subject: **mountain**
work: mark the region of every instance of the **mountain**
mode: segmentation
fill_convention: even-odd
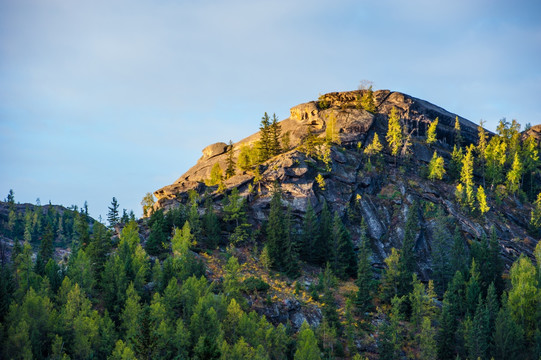
[[[521,254],[532,255],[537,239],[530,230],[531,203],[514,196],[502,196],[502,184],[489,185],[477,165],[474,172],[476,184],[485,184],[490,210],[482,216],[467,210],[457,202],[455,196],[456,180],[447,175],[441,180],[430,181],[425,177],[426,169],[435,151],[444,159],[448,174],[456,136],[455,125],[458,118],[462,148],[478,143],[478,126],[466,119],[428,102],[402,93],[383,90],[373,92],[375,111],[369,112],[363,109],[359,102],[368,90],[327,93],[319,99],[292,107],[288,118],[279,122],[282,134],[289,138],[289,144],[284,152],[246,171],[236,168],[236,174],[223,181],[222,187],[205,185],[216,163],[225,171],[230,154],[237,163],[243,146],[255,151],[262,132],[256,133],[230,146],[224,143],[211,144],[203,150],[203,155],[195,165],[173,183],[153,192],[157,199],[153,209],[173,209],[188,202],[192,191],[210,198],[218,212],[223,210],[222,199],[236,187],[247,202],[249,223],[259,226],[267,220],[274,183],[280,183],[284,205],[290,207],[297,225],[304,217],[309,202],[318,214],[324,201],[345,220],[357,249],[361,235],[360,218],[366,221],[374,255],[373,266],[383,267],[383,261],[391,252],[391,248],[400,248],[404,237],[404,228],[410,207],[415,200],[421,204],[420,222],[415,242],[415,252],[419,273],[423,280],[428,280],[432,271],[430,255],[436,229],[435,209],[441,207],[446,215],[450,215],[467,241],[471,243],[491,234],[491,228],[495,229],[499,241],[500,251],[508,267]],[[403,134],[411,136],[410,154],[396,160],[390,153],[385,140],[389,115],[394,107],[404,127]],[[330,161],[326,166],[320,156],[308,153],[302,145],[310,133],[320,139],[327,137],[332,126],[337,136],[330,149]],[[384,146],[382,157],[376,166],[367,166],[369,160],[363,151],[373,140],[376,133]],[[428,126],[437,118],[438,122],[436,130],[437,141],[430,146],[425,143]],[[523,137],[531,135],[536,139],[538,149],[541,125],[537,125],[524,132]],[[535,175],[529,181],[539,187],[541,179],[538,166]],[[326,183],[323,190],[315,180],[320,173]],[[489,141],[495,134],[485,129]],[[254,179],[259,172],[261,179]]]

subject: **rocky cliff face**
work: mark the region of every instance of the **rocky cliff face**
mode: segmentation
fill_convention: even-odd
[[[456,115],[425,101],[401,93],[382,90],[374,93],[376,110],[373,114],[358,107],[363,91],[338,92],[324,95],[325,108],[318,102],[314,101],[292,107],[290,117],[280,122],[282,134],[289,133],[290,149],[259,166],[261,180],[255,183],[253,173],[237,170],[237,174],[224,182],[226,194],[236,187],[249,204],[249,220],[255,224],[261,224],[268,214],[271,190],[277,180],[280,184],[286,201],[299,221],[303,218],[309,201],[318,213],[325,201],[344,218],[355,241],[359,241],[361,217],[365,219],[374,252],[374,266],[383,266],[383,259],[389,254],[392,247],[400,248],[403,239],[405,219],[414,200],[418,200],[421,205],[419,231],[415,247],[421,277],[426,279],[431,271],[430,256],[431,244],[435,228],[434,210],[440,205],[448,215],[452,215],[468,242],[479,240],[493,225],[501,241],[501,251],[508,265],[519,253],[531,254],[537,241],[527,233],[530,207],[509,199],[498,205],[489,198],[490,211],[483,219],[466,214],[454,200],[455,186],[448,181],[429,181],[419,175],[431,158],[435,149],[449,161],[454,139],[454,127]],[[210,194],[218,211],[224,194],[217,191],[217,186],[209,187],[204,184],[214,163],[219,163],[222,169],[226,168],[228,146],[222,142],[204,148],[202,158],[189,170],[172,184],[155,191],[157,200],[154,208],[167,210],[186,202],[190,190]],[[403,160],[395,167],[394,158],[384,151],[383,161],[374,167],[366,167],[367,159],[362,153],[365,144],[370,143],[376,132],[385,147],[388,116],[393,106],[397,109],[402,121],[412,136],[412,154],[407,162]],[[307,155],[298,147],[310,131],[317,136],[323,137],[333,118],[341,145],[330,148],[330,162],[327,168],[313,156]],[[477,142],[477,125],[459,116],[464,145]],[[424,142],[428,124],[437,117],[439,121],[436,144],[430,147]],[[253,145],[261,135],[256,133],[233,145],[233,154],[236,159],[241,145]],[[321,173],[325,180],[325,188],[321,188],[314,179]],[[535,126],[529,131],[539,134],[540,126]]]

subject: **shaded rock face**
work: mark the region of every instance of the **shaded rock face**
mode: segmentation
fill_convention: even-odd
[[[281,121],[282,133],[289,132],[292,149],[270,159],[259,166],[261,181],[255,182],[254,173],[237,170],[237,174],[225,182],[225,195],[236,187],[248,203],[248,220],[259,228],[268,217],[272,189],[277,181],[281,186],[284,204],[291,208],[296,226],[300,227],[309,203],[318,214],[326,201],[344,220],[356,245],[361,237],[361,218],[365,220],[373,252],[373,266],[383,267],[383,261],[390,253],[392,247],[401,248],[404,236],[404,225],[411,205],[415,200],[421,204],[419,227],[415,245],[419,276],[426,281],[431,271],[431,247],[435,228],[434,209],[439,206],[452,217],[467,241],[477,241],[494,227],[500,240],[502,254],[508,265],[522,252],[531,255],[537,241],[528,234],[527,227],[530,211],[529,206],[521,206],[511,214],[508,210],[509,204],[498,205],[490,203],[492,210],[482,219],[472,217],[457,205],[454,198],[455,186],[443,181],[429,181],[419,176],[419,170],[429,162],[435,149],[446,159],[450,158],[451,145],[454,141],[454,126],[456,115],[427,102],[404,94],[384,90],[373,93],[377,108],[374,114],[358,108],[358,101],[363,91],[332,93],[324,95],[329,107],[323,109],[314,101],[292,107],[290,118]],[[168,210],[188,201],[188,191],[193,190],[211,197],[219,211],[224,194],[217,192],[217,187],[208,187],[202,182],[210,176],[210,170],[216,162],[225,170],[228,147],[223,142],[206,147],[200,161],[174,183],[154,192],[158,200],[154,208]],[[384,151],[378,165],[367,166],[368,159],[362,153],[362,147],[371,142],[376,132],[386,149],[385,137],[389,113],[394,106],[412,137],[412,155],[408,161],[401,160],[395,167],[395,159]],[[314,156],[308,156],[297,148],[309,131],[322,138],[333,118],[342,145],[331,147],[329,168]],[[465,145],[477,142],[477,125],[458,116]],[[436,117],[440,118],[437,133],[438,142],[430,147],[425,144],[426,128]],[[233,158],[237,157],[241,146],[253,146],[259,139],[259,132],[233,145]],[[321,173],[325,181],[324,189],[314,180]],[[538,134],[541,126],[533,126],[529,133]],[[296,321],[300,315],[296,315],[288,320]]]

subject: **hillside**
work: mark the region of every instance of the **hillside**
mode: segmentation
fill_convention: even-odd
[[[536,360],[541,357],[541,167],[540,157],[541,124],[521,132],[519,123],[502,120],[494,133],[426,101],[397,92],[363,90],[325,94],[317,100],[292,107],[290,117],[281,121],[264,113],[258,132],[234,144],[216,143],[205,148],[199,162],[172,184],[155,191],[155,203],[149,193],[142,201],[145,217],[119,216],[115,197],[110,205],[107,226],[88,217],[88,210],[50,205],[15,204],[12,191],[0,206],[0,357],[22,359],[241,359],[245,360],[320,359],[390,360],[395,359],[513,359]]]

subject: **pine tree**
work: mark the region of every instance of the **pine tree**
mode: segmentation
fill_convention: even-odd
[[[332,218],[327,204],[325,200],[320,214],[319,221],[319,229],[318,234],[316,239],[317,241],[314,247],[316,254],[317,263],[321,266],[325,265],[330,259],[331,251],[332,222]]]
[[[451,267],[451,264],[449,250],[451,247],[451,243],[449,233],[447,232],[446,225],[447,222],[445,216],[441,207],[439,207],[436,217],[436,222],[432,245],[432,253],[433,274],[432,276],[436,286],[436,290],[440,295],[444,293],[448,283],[451,279],[454,272]]]
[[[237,165],[241,171],[248,171],[252,166],[251,154],[252,150],[250,146],[249,148],[246,144],[241,145],[241,146],[237,161]]]
[[[358,268],[357,273],[356,285],[359,287],[355,299],[355,304],[360,315],[364,318],[366,313],[373,309],[372,300],[373,271],[370,260],[371,256],[371,249],[369,240],[364,230],[361,235],[361,246],[359,252]],[[365,229],[366,227],[363,217],[361,225],[361,229]]]
[[[436,180],[434,179],[440,180],[442,179],[445,172],[444,165],[444,161],[443,157],[437,155],[437,151],[434,151],[433,157],[432,158],[428,166],[429,172],[428,178],[431,180]]]
[[[507,187],[510,194],[516,194],[520,186],[520,182],[522,174],[522,165],[519,158],[518,152],[515,152],[513,163],[511,169],[507,175]]]
[[[376,109],[373,92],[372,86],[369,86],[369,88],[363,92],[361,99],[361,105],[363,109],[369,112],[374,113],[375,113]]]
[[[308,200],[306,211],[303,221],[301,240],[302,245],[301,252],[301,259],[302,259],[310,263],[317,263],[317,254],[318,250],[316,247],[317,237],[318,239],[317,219],[316,215],[314,211],[310,200]]]
[[[263,162],[269,159],[272,155],[271,150],[272,152],[272,132],[270,119],[267,113],[265,112],[262,118],[260,128],[260,139],[258,144],[259,152],[259,162]]]
[[[297,342],[297,347],[294,356],[294,360],[320,360],[321,358],[320,351],[317,342],[316,338],[313,332],[306,321],[304,321],[299,331]]]
[[[467,282],[465,298],[466,302],[466,310],[469,315],[473,317],[477,308],[479,298],[481,294],[480,274],[475,260],[476,259],[472,259],[472,264],[470,270],[470,278],[468,282]]]
[[[517,324],[513,318],[507,303],[507,299],[505,296],[502,302],[502,306],[497,314],[497,317],[495,323],[493,336],[494,350],[494,356],[496,360],[500,360],[519,359],[524,351],[523,336],[523,329]]]
[[[273,267],[278,270],[283,271],[285,267],[285,263],[284,254],[286,253],[287,245],[285,242],[286,232],[284,221],[284,215],[282,207],[282,198],[281,189],[277,186],[275,186],[272,196],[268,221],[266,229],[267,237],[267,243],[269,254]]]
[[[398,296],[402,296],[408,294],[411,290],[411,280],[413,272],[416,270],[416,263],[414,249],[418,231],[419,231],[419,206],[417,201],[414,201],[409,209],[406,220],[403,244],[400,254],[400,260],[398,265],[400,270],[400,278],[398,290]]]
[[[478,206],[480,211],[483,215],[490,210],[490,208],[487,204],[487,200],[486,197],[485,192],[482,186],[479,186],[477,190],[477,196]]]
[[[462,164],[461,175],[460,180],[463,185],[465,192],[465,198],[466,204],[470,210],[475,210],[475,199],[473,185],[473,145],[470,145],[467,150],[466,154],[462,160]]]
[[[393,107],[389,116],[388,123],[388,129],[386,137],[387,142],[392,154],[395,158],[395,162],[396,164],[396,159],[403,144],[403,137],[401,125],[400,125],[398,113],[395,107]]]
[[[530,224],[534,230],[538,230],[541,229],[541,191],[537,196],[537,198],[532,207],[530,220]]]
[[[453,243],[452,245],[450,257],[451,273],[456,273],[456,271],[466,274],[468,267],[468,265],[470,262],[464,241],[461,235],[458,227],[455,227],[453,238]]]
[[[455,145],[459,147],[457,148],[460,148],[463,141],[463,139],[461,133],[461,129],[460,122],[458,118],[456,115],[454,128],[455,138]]]
[[[108,211],[107,218],[109,223],[109,227],[112,228],[119,222],[119,205],[116,198],[114,196],[112,199],[111,206],[107,208],[110,210]]]
[[[225,173],[225,178],[228,179],[233,176],[235,175],[235,163],[233,159],[233,144],[231,140],[230,139],[227,155],[227,167]]]
[[[54,253],[54,247],[53,245],[54,235],[52,227],[50,223],[48,223],[46,229],[45,233],[41,241],[39,251],[37,255],[35,267],[35,272],[39,275],[43,275],[45,270],[45,266],[52,257]]]
[[[163,214],[161,217],[157,218],[158,219],[152,223],[150,230],[150,234],[147,240],[145,245],[145,249],[149,255],[155,256],[159,256],[163,253],[165,249],[163,245],[166,241],[166,235],[164,231],[164,225]]]
[[[332,251],[333,249],[332,267],[334,274],[341,279],[345,279],[351,276],[354,276],[356,272],[357,263],[351,238],[349,233],[343,224],[338,213],[335,212],[332,231]]]
[[[272,123],[271,121],[270,130],[270,150],[269,148],[270,157],[276,156],[282,152],[282,149],[280,141],[281,137],[281,127],[278,122],[278,117],[277,119],[276,114],[273,114]]]
[[[212,201],[209,197],[205,202],[205,212],[203,216],[203,228],[205,236],[205,245],[210,249],[215,249],[219,242],[221,233],[219,220],[213,208]]]
[[[365,148],[364,152],[369,158],[369,162],[372,156],[380,154],[383,149],[383,147],[379,140],[379,137],[377,133],[374,133],[374,136],[371,144],[370,144]]]
[[[460,175],[462,167],[462,160],[464,156],[462,150],[462,148],[455,145],[454,146],[453,151],[451,155],[451,161],[449,167],[449,173],[450,177],[454,180],[458,180],[460,177]]]
[[[401,256],[399,251],[395,248],[391,248],[391,253],[384,261],[386,265],[381,281],[380,288],[380,296],[382,300],[387,303],[390,303],[391,299],[396,296],[398,292],[398,288],[402,277],[401,270],[399,266]]]
[[[426,141],[427,145],[430,145],[436,142],[437,139],[436,136],[437,135],[436,130],[438,123],[438,118],[435,119],[435,120],[431,122],[428,128],[427,132],[427,136]]]
[[[213,166],[211,170],[210,177],[211,178],[206,181],[207,186],[213,186],[221,184],[223,181],[223,172],[218,162],[216,162]]]

